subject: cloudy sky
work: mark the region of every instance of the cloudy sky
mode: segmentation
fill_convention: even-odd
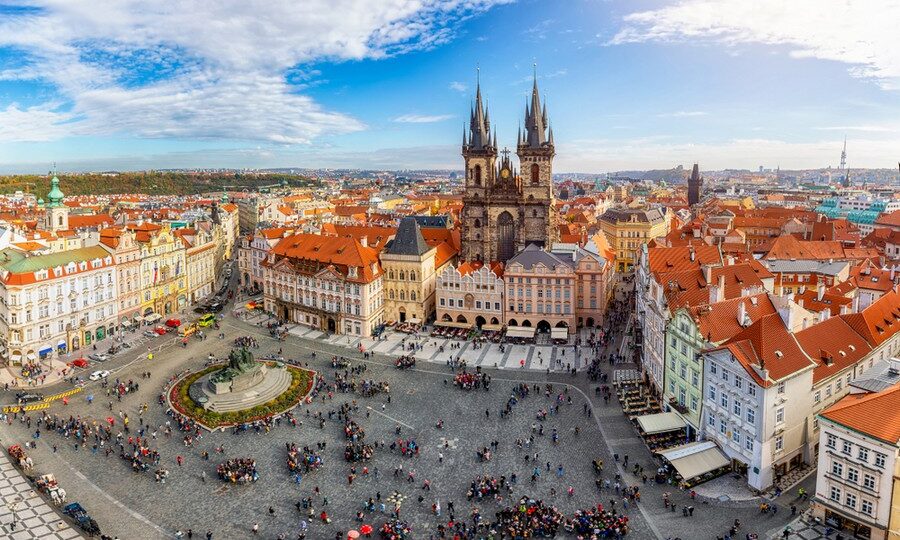
[[[219,0],[215,2],[105,0],[0,0],[0,172],[42,172],[56,162],[61,170],[134,169],[177,167],[272,167],[459,168],[459,145],[479,66],[482,87],[502,144],[513,146],[535,64],[558,146],[557,171],[597,172],[666,167],[699,161],[704,169],[765,166],[786,168],[837,165],[843,138],[847,136],[850,167],[896,167],[900,147],[900,0],[686,0],[678,1],[612,0]]]

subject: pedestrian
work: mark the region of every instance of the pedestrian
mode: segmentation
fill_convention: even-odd
[[[254,523],[251,530],[254,535],[258,535],[259,525],[258,523]]]

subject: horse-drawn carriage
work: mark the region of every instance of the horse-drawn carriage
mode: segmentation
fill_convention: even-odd
[[[52,474],[46,474],[39,477],[35,480],[35,486],[39,492],[47,494],[51,499],[55,505],[59,506],[66,501],[66,491],[60,487]]]

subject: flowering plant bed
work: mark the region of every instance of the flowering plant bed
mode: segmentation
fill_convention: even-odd
[[[214,371],[221,370],[224,364],[217,364],[196,372],[189,373],[173,384],[167,395],[170,406],[179,413],[191,418],[209,430],[233,426],[265,419],[288,411],[304,400],[312,390],[316,372],[288,365],[284,365],[291,376],[291,382],[287,390],[271,401],[240,411],[218,413],[204,409],[202,405],[194,401],[189,394],[189,389],[196,381]],[[276,363],[266,363],[271,367]]]

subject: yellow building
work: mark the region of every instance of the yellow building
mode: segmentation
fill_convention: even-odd
[[[631,270],[636,262],[636,254],[638,249],[651,240],[668,234],[670,221],[667,208],[615,208],[606,211],[599,219],[601,229],[614,252],[619,272],[623,272]]]
[[[185,247],[181,240],[175,238],[168,225],[160,225],[147,222],[127,227],[135,232],[135,237],[140,246],[141,267],[140,272],[141,296],[140,312],[146,322],[155,322],[184,308],[187,304],[188,282]]]

